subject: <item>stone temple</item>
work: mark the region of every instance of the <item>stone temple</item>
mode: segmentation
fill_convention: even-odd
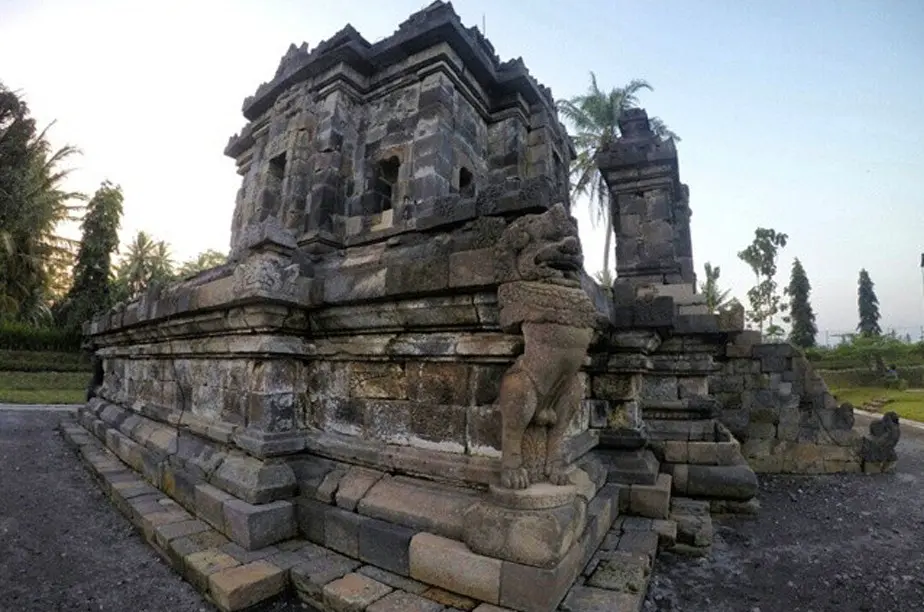
[[[97,368],[86,406],[64,430],[112,498],[170,563],[223,610],[240,610],[288,591],[316,610],[422,611],[437,610],[638,610],[658,549],[707,555],[712,536],[710,512],[755,512],[758,473],[876,472],[892,467],[898,419],[884,419],[865,437],[855,432],[851,406],[839,406],[802,355],[788,344],[762,344],[758,333],[744,330],[741,310],[710,315],[695,290],[688,187],[680,182],[675,144],[654,137],[643,109],[622,116],[620,138],[596,160],[611,192],[618,253],[618,280],[602,288],[587,275],[569,197],[568,167],[575,154],[550,92],[530,75],[521,59],[502,62],[478,29],[464,27],[448,3],[436,2],[403,22],[391,37],[371,44],[349,26],[314,49],[291,46],[273,77],[244,102],[245,127],[226,146],[243,179],[233,213],[230,263],[149,293],[94,319],[86,330]]]

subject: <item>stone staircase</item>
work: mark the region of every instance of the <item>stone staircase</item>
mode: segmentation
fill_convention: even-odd
[[[148,482],[146,475],[134,469],[106,443],[112,436],[101,438],[77,422],[65,421],[60,428],[64,440],[71,444],[108,497],[170,566],[224,612],[244,610],[279,596],[294,596],[309,608],[323,612],[355,611],[360,612],[534,612],[640,612],[657,552],[675,547],[678,535],[677,522],[670,517],[671,476],[659,474],[653,484],[603,486],[611,495],[598,496],[587,508],[588,530],[574,549],[574,573],[567,569],[571,562],[549,569],[534,568],[531,575],[514,579],[522,598],[509,607],[485,601],[507,578],[498,561],[472,553],[463,543],[432,533],[423,533],[378,519],[349,514],[341,505],[350,505],[355,497],[371,500],[372,489],[388,481],[355,466],[351,472],[322,476],[305,471],[302,493],[298,496],[299,520],[318,518],[300,507],[318,508],[317,496],[329,496],[339,504],[327,505],[324,521],[310,520],[298,536],[267,545],[243,546]],[[485,596],[458,594],[449,587],[454,572],[483,577]],[[401,508],[418,502],[406,492],[394,491],[382,498],[381,506],[399,517]],[[527,601],[543,593],[535,580],[562,587],[560,599]],[[432,528],[452,529],[454,522],[453,513],[434,508]],[[317,526],[324,528],[324,546],[309,540],[318,539]],[[397,476],[388,486],[400,486]],[[652,517],[628,516],[647,513]]]

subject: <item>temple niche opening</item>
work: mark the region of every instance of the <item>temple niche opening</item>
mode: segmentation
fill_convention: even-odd
[[[376,210],[374,212],[380,213],[389,210],[393,210],[393,199],[398,197],[397,188],[398,178],[400,170],[400,160],[395,156],[393,156],[381,161],[376,165],[375,177]]]

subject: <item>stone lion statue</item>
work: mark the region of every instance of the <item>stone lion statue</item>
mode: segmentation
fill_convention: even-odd
[[[875,462],[888,463],[897,461],[897,456],[895,448],[900,438],[900,421],[897,413],[889,411],[879,419],[872,422],[869,427],[869,435],[864,437],[861,444],[861,458],[867,462]]]
[[[597,314],[594,305],[581,287],[582,253],[576,223],[561,203],[544,213],[527,215],[512,222],[506,229],[495,247],[500,322],[505,331],[523,334],[525,350],[503,376],[497,401],[502,417],[502,457],[501,486],[512,489],[523,489],[535,482],[547,481],[560,485],[568,483],[571,469],[566,464],[562,446],[565,433],[582,399],[583,388],[578,374],[590,343]]]

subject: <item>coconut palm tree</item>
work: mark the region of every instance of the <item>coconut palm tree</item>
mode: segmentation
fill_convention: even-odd
[[[177,275],[182,278],[187,278],[195,275],[203,271],[211,269],[224,264],[227,262],[227,254],[211,249],[209,249],[200,253],[194,258],[183,263],[178,270]]]
[[[174,264],[169,246],[163,241],[159,241],[155,243],[150,263],[151,272],[149,282],[161,284],[171,281],[175,277]]]
[[[168,282],[174,277],[173,266],[168,245],[162,241],[155,241],[145,231],[139,231],[126,249],[125,255],[116,270],[114,286],[117,299],[131,299],[143,293],[150,284]]]
[[[590,72],[591,83],[588,91],[584,94],[556,102],[559,112],[571,125],[574,132],[572,137],[577,154],[570,169],[572,200],[580,195],[588,195],[592,213],[591,218],[593,223],[606,222],[606,230],[604,258],[604,271],[609,279],[609,260],[612,249],[612,220],[609,191],[596,163],[596,153],[605,149],[620,136],[618,119],[625,110],[639,107],[638,95],[641,91],[654,89],[644,80],[636,79],[621,87],[616,87],[607,92],[600,89],[595,74]],[[649,121],[653,132],[664,139],[671,138],[679,142],[680,138],[665,126],[662,120],[653,116]]]
[[[705,282],[700,283],[700,291],[706,299],[706,305],[710,313],[715,313],[727,307],[730,303],[729,296],[731,290],[721,290],[718,284],[718,280],[720,276],[720,266],[712,266],[711,262],[706,262],[704,266],[705,272]]]
[[[66,291],[67,270],[72,265],[76,242],[59,236],[57,231],[60,223],[75,220],[83,206],[78,203],[84,196],[64,190],[63,183],[70,171],[60,167],[65,160],[79,151],[69,145],[54,151],[47,138],[47,129],[38,131],[27,105],[18,94],[0,83],[0,271],[0,318],[11,318],[34,324],[47,321],[50,314],[49,303]]]

